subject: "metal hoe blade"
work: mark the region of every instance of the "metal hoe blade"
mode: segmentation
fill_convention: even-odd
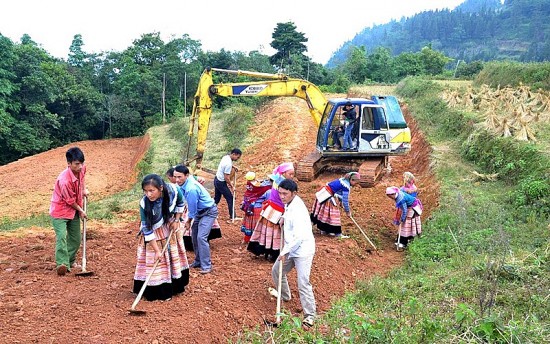
[[[153,266],[151,271],[144,282],[138,294],[131,307],[128,311],[130,315],[145,315],[146,311],[136,309],[137,304],[139,303],[148,284],[157,266],[160,261],[160,257],[158,257]],[[161,257],[163,256],[168,246],[174,231],[170,229],[170,232],[166,242],[161,252]]]

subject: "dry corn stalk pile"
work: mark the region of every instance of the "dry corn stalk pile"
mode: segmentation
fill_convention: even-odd
[[[550,120],[550,92],[540,90],[535,92],[531,90],[529,86],[523,85],[513,88],[508,86],[503,88],[492,89],[486,84],[478,88],[468,87],[464,90],[455,89],[443,91],[442,97],[450,107],[462,107],[462,108],[480,113],[486,119],[479,125],[499,136],[512,137],[524,141],[536,141],[535,132],[532,125],[537,122],[546,122]]]

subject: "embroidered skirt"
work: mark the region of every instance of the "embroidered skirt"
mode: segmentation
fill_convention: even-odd
[[[274,261],[278,258],[281,245],[281,228],[279,224],[275,224],[269,221],[265,217],[260,217],[257,225],[251,237],[247,247],[247,250],[258,256],[264,254],[266,259]]]
[[[402,223],[401,228],[399,243],[403,244],[405,246],[417,236],[421,234],[422,230],[421,219],[419,215],[410,207],[407,211],[407,216],[404,223]]]
[[[165,300],[170,298],[174,295],[184,291],[189,282],[189,267],[185,247],[181,236],[174,233],[163,256],[163,260],[158,263],[148,283],[143,295],[145,299],[150,301],[157,300]],[[137,250],[137,260],[134,277],[133,292],[138,293],[143,285],[149,274],[153,271],[153,267],[155,263],[155,253],[152,245],[144,242],[143,237],[141,237]],[[166,243],[169,234],[169,229],[168,225],[164,225],[154,231],[161,251]]]
[[[253,209],[253,213],[249,215],[245,213],[242,224],[241,228],[241,232],[243,232],[244,236],[244,242],[248,243],[249,242],[253,232],[260,218],[260,214],[263,208],[259,207],[254,207]]]
[[[339,208],[332,202],[333,198],[331,198],[326,201],[320,204],[316,199],[315,201],[310,215],[312,223],[317,226],[318,229],[326,233],[340,234],[342,233],[341,226],[341,213]]]

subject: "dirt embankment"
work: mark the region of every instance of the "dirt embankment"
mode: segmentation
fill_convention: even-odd
[[[267,287],[271,285],[271,264],[263,259],[254,259],[241,245],[240,224],[227,224],[227,204],[222,200],[220,209],[223,238],[211,242],[214,273],[204,276],[192,271],[190,284],[184,293],[164,302],[141,302],[137,307],[147,311],[146,317],[131,317],[127,312],[135,297],[131,290],[136,251],[135,235],[138,228],[138,209],[118,215],[115,224],[88,220],[88,270],[95,273],[93,277],[56,276],[53,269],[54,239],[53,230],[20,231],[29,234],[20,236],[8,235],[0,238],[0,320],[2,327],[1,343],[85,342],[90,343],[223,343],[246,327],[261,325],[264,318],[273,319],[276,303],[267,293]],[[323,314],[330,306],[331,301],[354,288],[355,281],[386,273],[402,262],[404,253],[394,251],[393,239],[396,233],[391,223],[393,204],[384,194],[385,186],[401,184],[403,171],[409,170],[417,176],[426,218],[437,204],[438,186],[429,168],[430,148],[412,119],[408,118],[413,134],[413,150],[408,156],[391,158],[392,171],[374,188],[352,190],[351,205],[354,217],[380,249],[379,254],[366,252],[368,245],[351,221],[344,222],[343,231],[351,235],[352,239],[342,240],[316,235],[317,251],[311,276],[319,313]],[[283,161],[296,161],[313,150],[316,130],[304,103],[298,99],[278,98],[265,107],[257,116],[257,125],[250,131],[259,140],[246,150],[241,161],[238,181],[241,199],[245,172],[252,169],[261,177]],[[0,167],[0,212],[15,216],[47,212],[54,179],[65,166],[64,147]],[[135,139],[77,143],[85,152],[89,170],[88,186],[97,198],[120,191],[132,184],[134,157],[143,153],[144,147],[140,148],[141,139]],[[315,191],[323,184],[340,176],[326,173],[312,183],[299,183],[300,195],[308,205],[312,203]],[[282,305],[284,309],[298,316],[302,310],[297,296],[289,302]],[[298,296],[294,273],[290,277],[292,294]]]
[[[90,199],[99,199],[126,189],[135,183],[137,163],[142,159],[150,144],[150,139],[148,135],[141,137],[95,141],[83,141],[61,147],[39,154],[21,159],[17,161],[0,167],[0,216],[12,219],[23,218],[38,214],[47,213],[55,182],[57,177],[67,166],[65,154],[68,148],[75,146],[80,147],[84,153],[87,167],[87,186],[91,193]]]

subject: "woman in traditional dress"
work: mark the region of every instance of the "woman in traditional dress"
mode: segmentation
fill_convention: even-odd
[[[170,299],[173,295],[183,292],[189,281],[189,266],[182,236],[174,234],[179,228],[180,218],[183,212],[184,200],[180,188],[173,184],[165,183],[159,175],[149,174],[142,180],[142,188],[145,194],[140,202],[140,211],[141,223],[139,244],[137,250],[137,260],[134,278],[133,292],[138,293],[142,287],[147,277],[152,271],[155,262],[160,259],[145,289],[143,297],[148,301]],[[162,253],[168,239],[171,238],[166,251]]]
[[[347,216],[351,216],[351,212],[349,204],[349,195],[351,188],[359,183],[361,175],[357,172],[349,172],[343,177],[332,181],[328,183],[320,190],[316,194],[316,198],[310,215],[313,224],[318,226],[317,227],[322,235],[329,235],[342,238],[348,238],[342,234],[341,223],[341,213],[340,208],[342,205]]]
[[[280,198],[279,194],[277,190],[279,183],[286,179],[293,179],[295,171],[292,162],[287,162],[281,164],[274,169],[272,177],[273,181],[271,192],[268,199],[262,204],[261,216],[247,246],[247,250],[258,256],[262,254],[270,261],[274,261],[278,258],[280,249],[281,227],[279,221],[284,211],[284,205]]]
[[[268,198],[264,198],[265,193],[272,188],[272,183],[269,179],[261,182],[256,180],[256,176],[254,172],[249,172],[244,176],[247,181],[246,190],[243,196],[243,201],[240,209],[244,211],[244,215],[241,227],[241,231],[244,235],[243,239],[243,243],[248,243],[253,232],[260,217],[260,213],[262,208],[262,203]]]
[[[410,172],[406,171],[408,172],[404,172],[403,177],[403,185],[401,188],[401,190],[409,194],[414,197],[417,197],[418,189],[415,183],[416,180],[414,175]]]
[[[393,221],[394,224],[399,226],[398,236],[395,244],[399,250],[407,246],[409,242],[413,240],[416,236],[420,235],[422,230],[421,225],[421,220],[420,216],[423,209],[422,204],[419,199],[401,190],[397,187],[392,186],[386,189],[386,195],[390,198],[395,201],[395,206],[397,210],[396,215]]]

